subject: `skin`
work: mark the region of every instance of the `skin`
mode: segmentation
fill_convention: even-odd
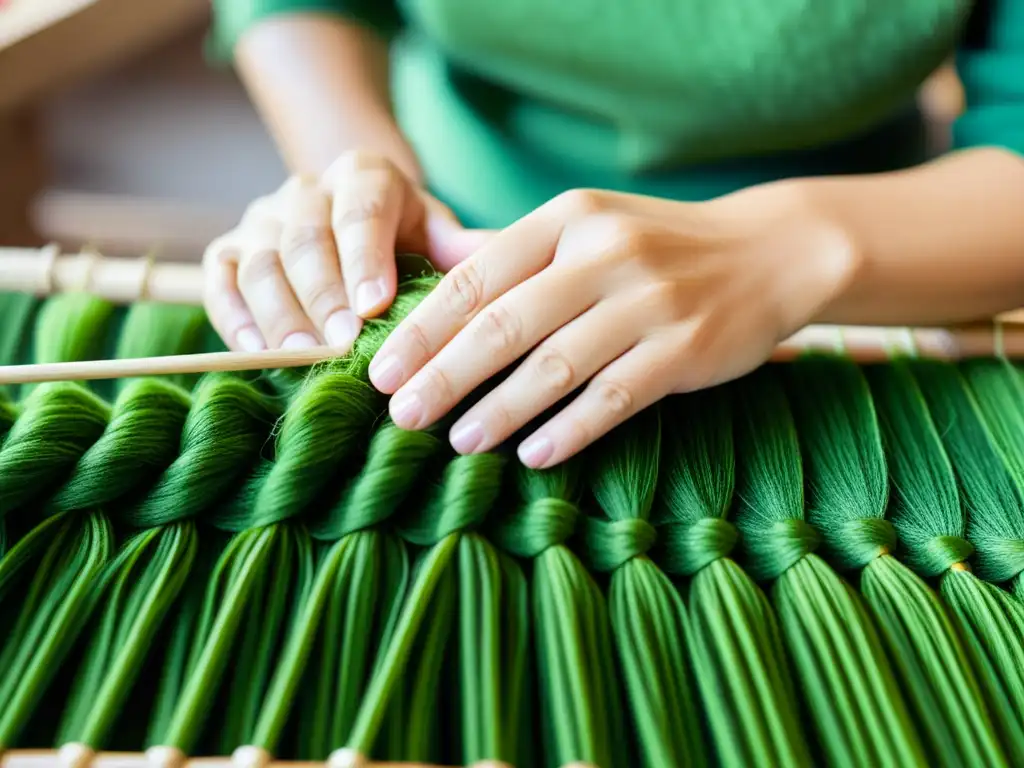
[[[327,344],[347,348],[364,318],[383,312],[395,295],[395,250],[423,252],[447,273],[440,285],[391,335],[371,364],[370,381],[390,398],[391,417],[402,428],[422,429],[445,417],[480,384],[506,368],[511,375],[454,421],[450,442],[461,454],[488,450],[512,436],[557,402],[567,404],[519,443],[518,456],[531,467],[550,467],[573,455],[630,416],[669,394],[691,391],[742,376],[765,361],[777,343],[809,323],[925,325],[981,319],[1024,304],[1024,233],[1019,224],[1024,202],[1024,160],[1004,150],[984,148],[954,153],[927,165],[890,174],[786,180],[696,205],[596,190],[570,190],[500,232],[464,231],[445,208],[423,191],[417,165],[390,115],[380,67],[386,51],[368,32],[333,19],[297,16],[263,21],[244,38],[238,49],[239,67],[296,176],[275,194],[254,203],[238,227],[207,250],[207,306],[214,324],[233,348]]]

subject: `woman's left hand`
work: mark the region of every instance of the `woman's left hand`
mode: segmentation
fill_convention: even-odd
[[[489,450],[581,386],[583,391],[518,446],[520,460],[532,467],[548,467],[567,459],[635,413],[667,395],[703,388],[741,376],[767,360],[776,344],[812,320],[846,288],[858,268],[858,253],[848,234],[819,211],[798,186],[782,183],[752,189],[707,203],[691,204],[607,192],[575,191],[561,195],[494,236],[468,259],[455,267],[388,339],[369,367],[372,383],[391,398],[391,417],[400,428],[422,429],[438,421],[485,380],[527,355],[510,376],[462,415],[450,430],[451,443],[460,454]]]

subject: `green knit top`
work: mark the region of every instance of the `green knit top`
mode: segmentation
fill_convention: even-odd
[[[297,12],[339,14],[373,26],[393,40],[393,92],[397,116],[419,156],[432,189],[474,226],[503,226],[567,188],[597,187],[685,200],[705,199],[761,182],[789,176],[871,172],[913,165],[928,158],[924,125],[913,98],[920,83],[955,49],[968,107],[954,126],[954,146],[997,145],[1024,153],[1024,0],[826,0],[278,0],[215,0],[215,43],[225,53],[248,26],[270,14]]]

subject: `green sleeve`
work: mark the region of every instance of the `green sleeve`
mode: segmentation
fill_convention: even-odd
[[[1024,0],[982,0],[976,2],[965,40],[957,56],[957,69],[963,85],[966,102],[965,112],[953,125],[954,147],[997,146],[1024,154]]]
[[[354,20],[376,30],[386,37],[393,35],[401,23],[396,0],[212,0],[213,20],[212,33],[209,41],[212,56],[218,60],[230,60],[235,45],[238,39],[250,26],[264,18],[274,15],[306,13],[333,15]]]

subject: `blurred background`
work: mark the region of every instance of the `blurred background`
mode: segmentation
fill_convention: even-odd
[[[165,258],[197,259],[208,242],[234,225],[248,201],[277,187],[285,172],[268,135],[231,70],[213,67],[203,54],[209,0],[0,0],[0,245],[33,246],[54,240],[66,250],[89,246],[114,256],[151,252]],[[936,73],[920,92],[921,103],[931,119],[937,150],[945,144],[949,125],[961,109],[961,95],[955,75],[948,66]]]

